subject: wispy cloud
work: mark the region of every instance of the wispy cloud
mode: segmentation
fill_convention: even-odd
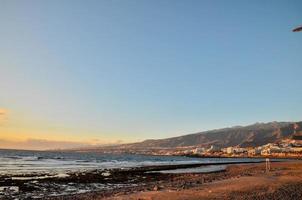
[[[8,111],[6,109],[0,108],[0,124],[4,123],[7,119]]]
[[[6,109],[0,108],[0,116],[4,116],[8,114],[7,113],[8,111]]]

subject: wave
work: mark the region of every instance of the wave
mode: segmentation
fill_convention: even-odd
[[[113,154],[85,153],[67,152],[47,152],[25,151],[6,151],[0,150],[0,174],[15,173],[22,173],[43,172],[47,173],[71,171],[77,171],[93,169],[102,169],[125,168],[139,167],[159,165],[175,165],[184,164],[207,163],[213,163],[233,161],[235,159],[223,159],[195,158],[168,156],[151,156],[143,155],[121,154],[117,155]],[[240,159],[235,161],[250,161],[252,160]]]

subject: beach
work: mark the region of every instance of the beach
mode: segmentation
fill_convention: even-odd
[[[158,177],[154,176],[154,180],[149,180],[140,185],[126,189],[115,190],[107,193],[88,193],[84,195],[78,195],[74,196],[57,198],[58,199],[79,199],[83,200],[92,199],[117,200],[131,199],[136,200],[147,200],[188,199],[255,199],[288,199],[295,200],[302,199],[302,161],[291,161],[289,162],[279,162],[271,163],[271,170],[266,172],[265,167],[265,163],[249,164],[230,165],[224,171],[209,173],[197,173],[175,174],[163,175]]]
[[[271,159],[271,171],[266,171],[265,158],[195,158],[164,156],[131,155],[127,154],[113,155],[115,154],[46,152],[24,151],[3,151],[0,166],[0,199],[6,200],[11,199],[50,199],[59,200],[124,199],[229,199],[275,199],[301,199],[302,187],[302,161],[285,159]]]
[[[154,190],[155,185],[166,183],[165,188],[180,188],[177,178],[186,177],[184,174],[189,175],[207,174],[215,172],[222,172],[226,170],[226,167],[232,164],[253,163],[263,162],[264,158],[191,158],[179,156],[161,156],[126,154],[108,154],[94,153],[62,152],[1,150],[0,167],[0,199],[77,199],[85,198],[92,195],[92,199],[102,197],[111,197],[117,194],[131,193]],[[275,159],[271,161],[280,161],[283,159]]]

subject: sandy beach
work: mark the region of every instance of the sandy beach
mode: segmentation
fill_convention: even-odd
[[[270,172],[265,172],[265,163],[251,164],[231,165],[227,167],[226,171],[207,174],[180,174],[171,176],[163,180],[158,180],[139,187],[128,189],[129,190],[116,191],[111,194],[102,194],[94,193],[83,195],[78,195],[75,199],[94,199],[117,200],[131,199],[136,200],[160,200],[177,199],[181,200],[204,199],[287,199],[295,200],[302,199],[302,161],[296,161],[294,162],[286,162],[272,163],[272,168]]]

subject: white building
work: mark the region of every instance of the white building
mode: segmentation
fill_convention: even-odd
[[[201,154],[205,152],[205,148],[197,148],[193,150],[193,154]]]
[[[234,152],[234,148],[232,147],[227,147],[226,149],[226,153],[229,154],[233,154]]]
[[[220,150],[221,149],[213,145],[211,145],[211,146],[208,150],[207,148],[207,152],[219,152]]]

